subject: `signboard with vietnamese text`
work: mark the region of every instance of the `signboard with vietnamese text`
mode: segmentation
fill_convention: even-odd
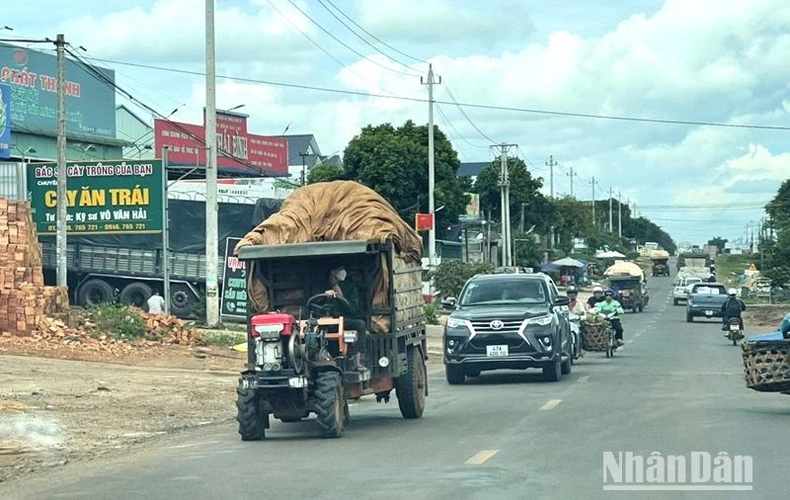
[[[57,109],[58,99],[56,55],[0,42],[0,83],[9,85],[11,92],[11,122],[14,130],[29,133],[57,133]],[[65,66],[67,132],[110,138],[116,138],[115,89],[111,86],[115,81],[115,74],[113,70],[93,66],[89,67],[102,76],[93,73],[81,63],[67,58]]]
[[[163,213],[162,192],[163,173],[160,159],[136,161],[112,161],[70,162],[67,166],[67,234],[106,234],[161,233]],[[57,195],[56,163],[42,163],[28,165],[27,176],[28,193],[33,214],[33,219],[39,235],[56,234]]]
[[[247,317],[247,280],[246,267],[245,263],[232,254],[235,247],[242,239],[230,237],[226,241],[226,245],[222,286],[221,304],[220,308],[222,316],[241,317]]]
[[[288,141],[282,137],[271,137],[248,133],[246,115],[217,112],[218,167],[220,173],[252,177],[286,176],[288,172]],[[156,151],[160,150],[165,146],[169,146],[168,157],[169,164],[175,166],[206,166],[207,151],[205,145],[205,125],[195,125],[158,119],[154,123]]]

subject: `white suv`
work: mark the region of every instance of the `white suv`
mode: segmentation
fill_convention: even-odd
[[[674,282],[673,295],[673,304],[678,305],[680,300],[686,301],[688,297],[688,287],[693,284],[702,282],[702,279],[698,277],[680,277]]]

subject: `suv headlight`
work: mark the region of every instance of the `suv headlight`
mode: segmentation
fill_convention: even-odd
[[[465,327],[471,331],[471,322],[468,320],[449,317],[447,321],[447,328],[460,328]]]
[[[530,318],[527,322],[528,324],[542,326],[547,326],[551,324],[554,318],[550,315],[545,315],[547,316],[542,316],[534,318]]]

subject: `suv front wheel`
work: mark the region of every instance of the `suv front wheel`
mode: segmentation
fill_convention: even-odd
[[[562,368],[560,359],[556,359],[549,364],[543,367],[543,378],[548,382],[557,382],[560,380],[562,372]]]
[[[464,369],[462,366],[452,365],[445,365],[445,369],[446,379],[449,385],[459,385],[465,383],[466,374]]]

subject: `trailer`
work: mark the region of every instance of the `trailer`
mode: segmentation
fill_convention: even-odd
[[[70,303],[85,307],[117,301],[129,305],[143,306],[155,290],[163,292],[163,256],[161,234],[145,235],[123,234],[102,234],[98,235],[69,235],[67,242],[67,262]],[[205,294],[206,269],[205,248],[205,201],[169,199],[169,244],[170,312],[178,317],[189,318]],[[219,241],[218,255],[223,256],[228,238],[241,238],[268,217],[279,210],[282,200],[263,198],[255,200],[233,199],[218,203]],[[54,285],[56,281],[57,258],[55,237],[51,235],[39,235],[42,248],[42,258],[46,284]],[[218,283],[222,283],[224,267],[220,265]]]

